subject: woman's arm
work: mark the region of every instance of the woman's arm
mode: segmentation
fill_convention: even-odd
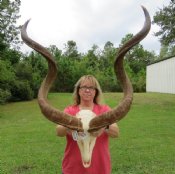
[[[103,132],[104,131],[112,138],[117,138],[119,135],[119,128],[117,124],[115,123],[111,125],[110,124],[109,129],[105,129],[103,128],[96,132],[92,133],[92,135],[94,135],[96,137],[100,136]],[[72,134],[72,130],[69,129],[63,126],[59,125],[57,125],[56,130],[56,132],[57,136],[62,137],[66,136],[66,134],[70,134],[70,135]]]
[[[119,128],[117,124],[115,123],[108,126],[110,127],[108,129],[102,128],[97,131],[91,133],[93,136],[98,137],[105,132],[106,133],[107,133],[109,137],[113,138],[117,138],[119,135]]]
[[[66,134],[70,132],[69,129],[63,126],[59,125],[57,125],[56,130],[56,132],[57,136],[62,137],[66,136]]]

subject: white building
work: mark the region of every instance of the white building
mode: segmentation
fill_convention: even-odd
[[[149,92],[153,92],[168,93],[175,94],[175,55],[174,57],[170,57],[168,58],[155,63],[148,65],[146,69],[146,91]]]

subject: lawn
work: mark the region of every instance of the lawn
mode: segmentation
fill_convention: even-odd
[[[120,137],[117,139],[110,139],[110,146],[112,162],[112,174],[175,174],[175,95],[168,94],[146,93],[140,93],[138,94],[134,94],[134,100],[131,110],[126,117],[118,123],[120,128]],[[40,112],[39,107],[36,100],[35,101],[11,103],[6,105],[0,106],[0,174],[61,174],[61,161],[63,156],[65,144],[65,139],[57,137],[55,131],[55,125],[44,118]],[[66,93],[56,94],[50,93],[49,98],[50,102],[56,107],[63,110],[65,106],[71,104],[72,99],[72,95]],[[105,93],[104,95],[105,103],[113,107],[117,104],[122,97],[122,93]]]

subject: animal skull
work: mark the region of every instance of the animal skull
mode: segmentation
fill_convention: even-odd
[[[80,110],[76,115],[76,117],[80,119],[83,125],[83,130],[84,130],[83,134],[81,131],[79,134],[80,135],[77,141],[78,146],[81,154],[83,166],[86,168],[90,167],[91,163],[91,159],[94,146],[96,141],[96,137],[95,137],[90,133],[88,131],[89,127],[89,123],[96,115],[95,113],[89,110]]]

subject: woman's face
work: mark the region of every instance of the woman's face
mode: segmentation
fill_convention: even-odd
[[[96,89],[94,85],[91,81],[87,79],[88,80],[83,81],[80,85],[79,92],[80,98],[80,102],[82,101],[89,102],[93,102],[96,92]]]

